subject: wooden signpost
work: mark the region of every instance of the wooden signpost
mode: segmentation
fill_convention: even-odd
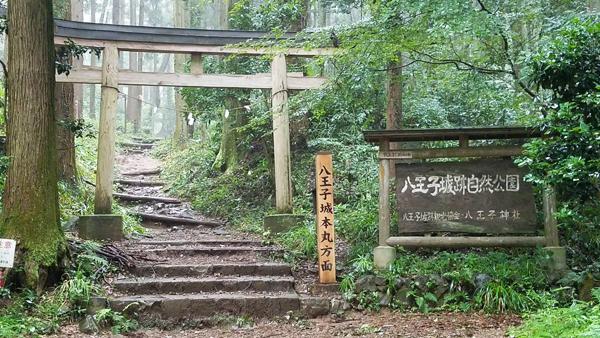
[[[327,284],[336,283],[335,246],[334,217],[334,203],[333,198],[334,184],[332,158],[332,154],[328,152],[319,152],[316,157],[316,173],[315,177],[316,187],[317,243],[319,262],[319,279],[320,283]]]
[[[4,287],[4,268],[12,268],[14,264],[14,260],[16,245],[16,241],[8,239],[0,239],[0,288]]]

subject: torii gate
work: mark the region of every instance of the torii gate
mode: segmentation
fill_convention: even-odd
[[[55,20],[55,45],[64,45],[67,38],[79,45],[102,48],[102,70],[88,67],[72,70],[68,76],[57,75],[56,82],[75,83],[101,84],[101,107],[99,123],[98,152],[95,199],[95,214],[112,214],[113,172],[115,153],[115,132],[118,89],[119,85],[231,88],[272,89],[273,133],[276,200],[276,208],[279,213],[286,214],[292,212],[292,194],[289,126],[289,115],[287,107],[288,90],[316,89],[323,85],[326,79],[318,77],[309,77],[287,72],[286,55],[308,57],[332,55],[334,49],[314,49],[290,48],[276,53],[273,58],[271,74],[240,75],[222,74],[202,74],[202,54],[219,55],[237,54],[254,55],[270,55],[274,52],[267,48],[249,48],[227,47],[228,45],[255,40],[267,39],[267,33],[229,30],[205,30],[115,25]],[[192,55],[191,74],[186,74],[118,71],[119,51],[151,52],[158,53],[180,53]],[[294,34],[287,34],[282,38],[291,38]]]

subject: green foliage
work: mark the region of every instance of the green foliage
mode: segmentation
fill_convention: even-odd
[[[88,53],[93,54],[97,57],[100,57],[102,48],[92,47],[86,47],[78,45],[69,38],[68,38],[63,46],[58,47],[56,52],[55,63],[55,67],[58,74],[65,74],[68,76],[72,68],[72,64],[71,60],[74,58],[82,58],[84,54]]]
[[[242,0],[235,3],[229,14],[232,26],[240,29],[266,31],[278,30],[283,31],[297,30],[299,25],[302,20],[307,20],[303,16],[306,11],[306,1],[302,0],[273,0],[260,2],[257,7],[252,0]]]
[[[110,327],[112,334],[117,335],[126,333],[137,330],[139,328],[139,324],[134,320],[129,319],[122,314],[118,312],[111,309],[102,309],[97,312],[94,316],[96,322],[105,327]]]
[[[90,299],[94,295],[103,294],[100,285],[105,275],[115,269],[106,260],[98,256],[93,252],[99,245],[93,242],[83,242],[73,254],[71,264],[62,283],[53,290],[39,296],[34,291],[25,290],[14,296],[6,292],[2,293],[11,296],[7,306],[0,308],[0,337],[38,336],[55,333],[63,323],[80,319],[85,313],[85,309]],[[124,318],[122,314],[108,310],[108,313],[104,313],[97,319],[100,323],[112,326],[113,332],[117,333],[126,332],[136,328],[137,323]],[[0,303],[4,297],[0,296]]]
[[[589,19],[585,21],[573,20],[562,28],[531,57],[530,63],[531,81],[552,91],[553,99],[546,109],[546,115],[539,123],[548,137],[529,143],[523,163],[529,165],[531,172],[530,178],[535,182],[559,187],[565,199],[575,199],[584,202],[597,196],[600,189],[600,160],[597,155],[600,151],[600,117],[597,113],[600,108],[600,61],[600,21]]]
[[[562,308],[551,308],[545,309],[528,316],[523,324],[519,327],[511,329],[510,335],[517,337],[548,338],[595,337],[600,336],[600,289],[594,289],[595,303],[574,302],[570,307]]]
[[[520,313],[529,311],[554,304],[554,297],[548,285],[547,265],[548,257],[542,250],[532,254],[525,251],[514,250],[512,251],[490,251],[478,253],[472,252],[463,253],[446,251],[421,253],[400,252],[396,260],[388,271],[379,272],[375,271],[370,254],[359,256],[351,262],[351,267],[341,284],[341,289],[345,297],[361,308],[375,309],[379,307],[383,296],[390,299],[389,306],[393,308],[413,309],[423,312],[442,310],[481,310],[492,313],[515,312]],[[377,292],[357,289],[357,284],[361,283],[365,276],[379,276],[387,280],[387,285]]]
[[[520,164],[529,166],[530,172],[528,179],[537,184],[555,186],[562,204],[557,215],[561,232],[573,254],[574,264],[584,266],[593,263],[600,252],[600,236],[598,231],[600,203],[598,199],[600,187],[600,116],[597,112],[600,108],[600,48],[600,22],[597,16],[584,19],[574,19],[568,22],[549,37],[543,40],[538,51],[532,54],[528,60],[530,81],[546,89],[549,97],[541,108],[545,115],[535,121],[546,134],[544,138],[529,142],[525,148],[525,156],[520,159]]]
[[[314,221],[308,221],[305,225],[297,227],[279,235],[276,239],[276,242],[286,248],[285,255],[286,260],[294,262],[299,260],[310,261],[317,261],[317,244]]]

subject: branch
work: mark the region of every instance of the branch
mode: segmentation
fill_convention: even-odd
[[[440,65],[447,64],[451,64],[455,66],[457,70],[463,70],[461,71],[469,70],[473,70],[479,72],[483,74],[507,74],[514,75],[513,71],[508,71],[503,69],[491,68],[487,68],[475,65],[463,60],[457,59],[441,59],[437,58],[432,55],[426,53],[412,50],[412,52],[426,57],[430,60],[417,60],[417,61],[429,64]]]
[[[509,39],[500,27],[498,29],[498,34],[502,41],[502,50],[511,69],[510,73],[517,82],[520,87],[533,99],[535,99],[539,96],[532,89],[528,87],[526,83],[520,78],[520,72],[517,66],[513,60],[510,54],[510,50]],[[495,16],[495,14],[493,13],[484,5],[483,0],[476,0],[481,8],[480,10],[486,13],[491,16]]]

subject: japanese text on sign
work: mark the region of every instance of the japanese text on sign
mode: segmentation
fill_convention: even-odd
[[[16,244],[16,241],[8,239],[0,239],[0,268],[12,268],[14,264],[14,260]]]
[[[516,209],[510,210],[498,210],[491,209],[487,210],[477,210],[455,211],[426,211],[404,212],[402,216],[403,221],[429,222],[432,221],[450,221],[473,220],[473,219],[482,221],[488,219],[490,220],[499,219],[507,221],[520,219],[520,211]]]
[[[440,194],[447,194],[458,195],[502,192],[519,192],[520,186],[520,175],[516,174],[497,175],[485,174],[476,176],[472,174],[471,176],[461,175],[451,175],[439,176],[435,175],[427,176],[416,176],[412,179],[409,175],[405,178],[401,193],[418,193],[429,194],[434,197]]]
[[[482,159],[468,161],[450,162],[397,163],[396,168],[396,192],[399,228],[399,233],[420,233],[443,232],[501,234],[534,233],[539,227],[536,213],[532,185],[524,180],[526,173],[525,169],[516,166],[510,159]]]
[[[319,260],[319,278],[321,283],[336,283],[335,257],[334,209],[333,194],[334,183],[333,176],[332,155],[329,153],[319,153],[316,157],[316,186],[317,240]]]

